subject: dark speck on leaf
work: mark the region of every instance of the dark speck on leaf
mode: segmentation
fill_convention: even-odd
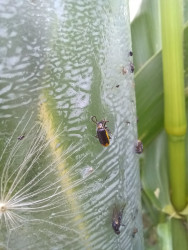
[[[25,136],[26,135],[22,135],[17,138],[18,140],[22,140]]]
[[[131,73],[133,73],[135,68],[133,64],[131,62],[130,65],[130,69]]]
[[[138,231],[138,229],[135,227],[133,230],[132,235],[133,239]]]
[[[135,150],[137,154],[141,154],[143,151],[143,145],[141,141],[139,139],[136,144]]]

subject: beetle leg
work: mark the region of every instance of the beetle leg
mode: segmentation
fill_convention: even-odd
[[[103,125],[105,128],[106,123],[110,121],[103,120]]]

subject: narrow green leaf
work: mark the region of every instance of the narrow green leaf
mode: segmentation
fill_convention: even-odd
[[[140,9],[139,14],[136,16],[131,25],[132,40],[132,44],[134,55],[134,60],[135,70],[137,71],[142,67],[144,63],[152,57],[155,53],[161,49],[161,35],[160,30],[159,7],[159,1],[157,0],[143,0]]]
[[[152,142],[147,148],[145,152],[145,155],[143,163],[142,182],[145,191],[152,202],[153,205],[160,210],[163,210],[166,206],[170,205],[169,185],[168,184],[168,171],[167,166],[168,162],[166,157],[167,153],[167,145],[165,133],[164,132],[158,136],[157,139]],[[155,178],[152,177],[155,176]]]
[[[145,146],[149,144],[158,134],[162,130],[164,121],[163,118],[164,111],[163,110],[164,106],[163,99],[163,88],[162,83],[163,85],[162,74],[162,60],[161,53],[162,52],[158,53],[149,60],[147,62],[135,75],[136,89],[137,114],[138,116],[138,131],[139,137],[143,142]]]
[[[135,81],[137,108],[137,113],[139,121],[138,124],[138,132],[139,136],[143,141],[146,147],[160,132],[164,126],[164,104],[163,97],[164,99],[163,90],[163,82],[162,59],[162,55],[161,51],[156,54],[147,61],[139,70],[135,75]],[[184,29],[184,55],[185,81],[185,85],[188,86],[188,26],[186,25]],[[185,89],[186,93],[188,91]]]
[[[172,236],[171,231],[171,227],[169,222],[165,223],[162,223],[158,225],[157,229],[160,240],[160,250],[173,250]]]
[[[188,232],[187,234],[188,229],[186,227],[185,221],[181,220],[173,219],[171,221],[171,229],[173,245],[173,249],[177,249],[186,250],[188,249],[188,236],[187,238]]]

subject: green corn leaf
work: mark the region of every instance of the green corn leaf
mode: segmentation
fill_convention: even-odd
[[[2,28],[0,34],[3,58],[2,68],[1,113],[0,122],[2,137],[1,143],[0,194],[0,218],[1,222],[0,235],[0,248],[17,249],[84,249],[143,249],[143,245],[138,158],[135,149],[137,138],[135,100],[133,78],[131,67],[132,58],[129,54],[131,48],[130,29],[128,3],[122,0],[102,1],[98,0],[92,1],[59,0],[39,1],[32,0],[10,3],[0,3]],[[96,136],[97,123],[91,121],[91,116],[96,116],[98,121],[104,120],[111,133],[104,127],[99,132],[109,133],[111,138],[109,147],[102,146]]]

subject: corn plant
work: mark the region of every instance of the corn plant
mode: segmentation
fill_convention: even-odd
[[[1,232],[0,237],[0,248],[5,249],[92,249],[143,249],[139,168],[137,129],[133,75],[134,67],[132,63],[131,48],[131,37],[129,17],[128,2],[121,0],[81,0],[77,1],[73,0],[33,0],[21,1],[5,1],[0,3],[1,19],[0,29],[1,53],[2,57],[0,124],[1,128],[0,209]]]

